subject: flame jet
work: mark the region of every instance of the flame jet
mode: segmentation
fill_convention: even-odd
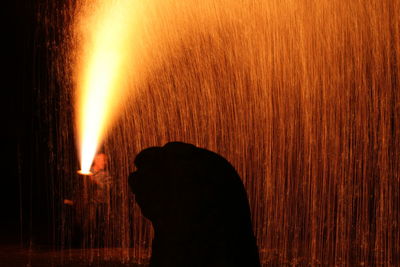
[[[78,42],[78,49],[76,66],[77,100],[76,98],[78,146],[80,150],[81,174],[89,173],[92,162],[98,148],[104,138],[107,129],[112,123],[129,86],[127,84],[129,74],[126,70],[128,62],[131,69],[134,56],[134,50],[132,39],[135,35],[139,36],[138,29],[143,28],[138,26],[138,21],[145,22],[139,14],[143,14],[142,6],[138,5],[138,1],[124,0],[120,1],[98,1],[87,4],[83,3],[82,8],[78,11],[75,28]]]

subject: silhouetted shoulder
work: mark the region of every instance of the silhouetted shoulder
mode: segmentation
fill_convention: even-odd
[[[151,266],[256,266],[260,266],[256,241],[253,234],[250,216],[250,210],[245,189],[239,176],[231,164],[225,159],[216,153],[184,143],[173,142],[161,147],[154,147],[148,148],[139,153],[134,161],[138,170],[129,176],[129,183],[144,216],[151,220],[154,228],[153,252],[151,260]]]

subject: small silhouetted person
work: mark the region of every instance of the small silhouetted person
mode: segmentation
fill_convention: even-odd
[[[103,153],[99,153],[95,156],[91,170],[92,176],[83,176],[89,180],[89,190],[87,212],[84,216],[87,216],[86,223],[86,234],[89,242],[85,245],[92,247],[100,247],[104,246],[104,239],[106,234],[106,230],[109,223],[110,205],[110,195],[112,183],[112,180],[110,175],[106,168],[108,159],[107,155]]]
[[[141,209],[144,216],[151,220],[154,230],[154,237],[150,267],[188,267],[192,266],[213,267],[256,267],[260,266],[258,251],[252,228],[249,206],[246,191],[240,178],[230,163],[222,157],[213,152],[183,143],[174,142],[167,144],[163,147],[152,147],[144,150],[137,155],[135,162],[137,170],[130,175],[129,180],[130,186]]]
[[[74,244],[81,243],[80,245],[84,247],[101,247],[105,245],[104,239],[109,225],[110,217],[110,195],[112,184],[112,179],[107,169],[107,164],[108,158],[106,154],[102,153],[98,153],[95,157],[91,169],[91,174],[89,175],[82,176],[83,180],[79,189],[75,194],[74,200],[64,199],[64,204],[75,206],[75,222],[73,242]]]

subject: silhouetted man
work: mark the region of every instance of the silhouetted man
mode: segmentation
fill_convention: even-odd
[[[205,267],[233,267],[238,266],[247,267],[260,266],[257,245],[252,229],[249,205],[245,189],[239,176],[230,163],[220,156],[210,151],[189,144],[173,142],[167,144],[163,147],[152,147],[144,150],[138,154],[134,162],[138,170],[129,176],[129,183],[144,216],[151,220],[154,228],[154,236],[150,266],[155,267],[163,266],[180,267],[200,266]]]
[[[107,170],[107,163],[108,159],[107,155],[103,153],[100,153],[95,156],[90,172],[91,171],[92,175],[82,177],[89,180],[89,197],[85,216],[87,217],[86,222],[88,224],[86,227],[86,239],[87,237],[86,246],[93,247],[103,247],[105,245],[105,238],[107,229],[109,224],[110,214],[110,198],[112,182],[112,178]]]
[[[82,177],[81,187],[76,191],[74,200],[64,199],[64,204],[75,206],[74,208],[75,218],[74,236],[72,241],[74,246],[79,244],[84,247],[101,247],[106,245],[105,240],[106,232],[110,222],[110,198],[112,183],[112,179],[107,169],[107,164],[108,158],[106,154],[102,153],[98,153],[95,157],[91,169],[91,175],[80,176]]]

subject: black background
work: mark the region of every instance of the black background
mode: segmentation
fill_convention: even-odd
[[[40,175],[41,171],[36,164],[44,159],[40,151],[46,141],[45,134],[40,142],[40,135],[37,128],[44,123],[39,112],[40,101],[37,100],[38,95],[35,87],[39,83],[37,74],[46,71],[45,56],[41,54],[40,49],[43,36],[37,29],[36,8],[40,1],[28,1],[18,0],[9,2],[7,8],[3,9],[5,21],[3,23],[3,42],[6,46],[3,51],[3,65],[2,98],[3,102],[2,107],[3,124],[1,130],[3,145],[2,157],[3,167],[1,182],[1,198],[0,243],[12,243],[28,245],[30,240],[32,225],[41,225],[41,229],[47,228],[45,216],[33,211],[46,210],[45,192],[38,190],[41,183]],[[41,231],[38,235],[44,237],[46,231]],[[30,215],[35,213],[35,219]]]

